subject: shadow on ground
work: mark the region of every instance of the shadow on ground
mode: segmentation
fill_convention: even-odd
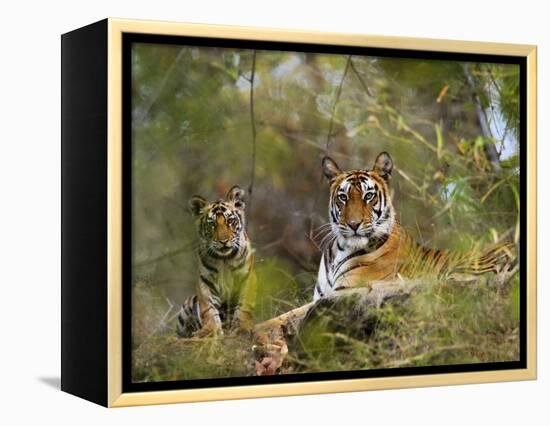
[[[39,377],[38,380],[39,381],[44,384],[55,389],[60,390],[61,381],[60,377]]]

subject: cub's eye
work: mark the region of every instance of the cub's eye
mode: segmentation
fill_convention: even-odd
[[[338,196],[338,200],[345,203],[348,199],[347,195],[344,193],[340,193]]]
[[[370,193],[365,194],[364,199],[365,201],[369,201],[373,199],[374,197],[374,193],[372,192],[368,192]]]
[[[235,218],[230,218],[227,220],[227,224],[231,226],[237,225],[236,224],[237,222]]]

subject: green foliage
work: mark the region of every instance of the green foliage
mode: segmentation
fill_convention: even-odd
[[[255,317],[257,321],[263,321],[285,312],[309,300],[310,294],[303,294],[302,289],[315,280],[315,274],[305,272],[295,275],[289,275],[290,266],[283,260],[276,258],[268,258],[257,263],[255,267],[257,276],[257,280],[259,284],[258,291]]]
[[[451,283],[426,282],[413,296],[401,303],[389,303],[380,308],[359,309],[360,315],[353,301],[345,300],[321,310],[313,320],[308,321],[291,352],[291,369],[296,372],[319,371],[332,371],[473,363],[517,360],[519,356],[518,333],[518,282],[517,277],[505,288],[493,285],[475,286],[463,286]]]
[[[295,339],[291,341],[288,362],[284,364],[283,373],[337,371],[510,361],[519,359],[519,280],[517,274],[503,286],[490,279],[483,285],[464,285],[427,281],[411,297],[376,308],[359,306],[354,298],[344,298],[335,303],[322,304],[307,319]],[[241,337],[227,337],[223,339],[179,339],[173,334],[175,324],[172,320],[169,327],[136,345],[133,354],[134,379],[140,381],[180,380],[251,375],[254,371],[254,355],[251,341]]]
[[[161,334],[151,338],[133,351],[133,376],[135,381],[151,381],[156,382],[163,381],[186,380],[227,377],[239,377],[251,375],[253,366],[253,358],[250,344],[245,340],[239,338],[211,339],[194,340],[177,338],[174,334]]]

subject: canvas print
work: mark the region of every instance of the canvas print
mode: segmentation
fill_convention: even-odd
[[[420,367],[501,363],[520,360],[520,270],[519,266],[520,218],[520,68],[518,64],[393,55],[382,52],[358,54],[136,42],[131,46],[131,381],[137,383],[359,371],[399,370]]]

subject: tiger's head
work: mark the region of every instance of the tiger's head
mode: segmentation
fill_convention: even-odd
[[[327,156],[322,159],[322,170],[330,185],[329,216],[333,235],[350,246],[363,247],[368,244],[383,239],[391,233],[395,220],[395,212],[390,198],[388,185],[393,167],[393,161],[388,153],[382,152],[377,157],[371,170],[360,170],[342,171],[333,159]]]
[[[236,255],[242,243],[242,239],[245,235],[245,206],[244,199],[245,191],[238,186],[234,186],[228,192],[225,199],[221,199],[214,202],[209,202],[201,196],[195,195],[189,201],[190,208],[195,220],[201,246],[205,249],[208,254],[218,258],[229,258]]]

